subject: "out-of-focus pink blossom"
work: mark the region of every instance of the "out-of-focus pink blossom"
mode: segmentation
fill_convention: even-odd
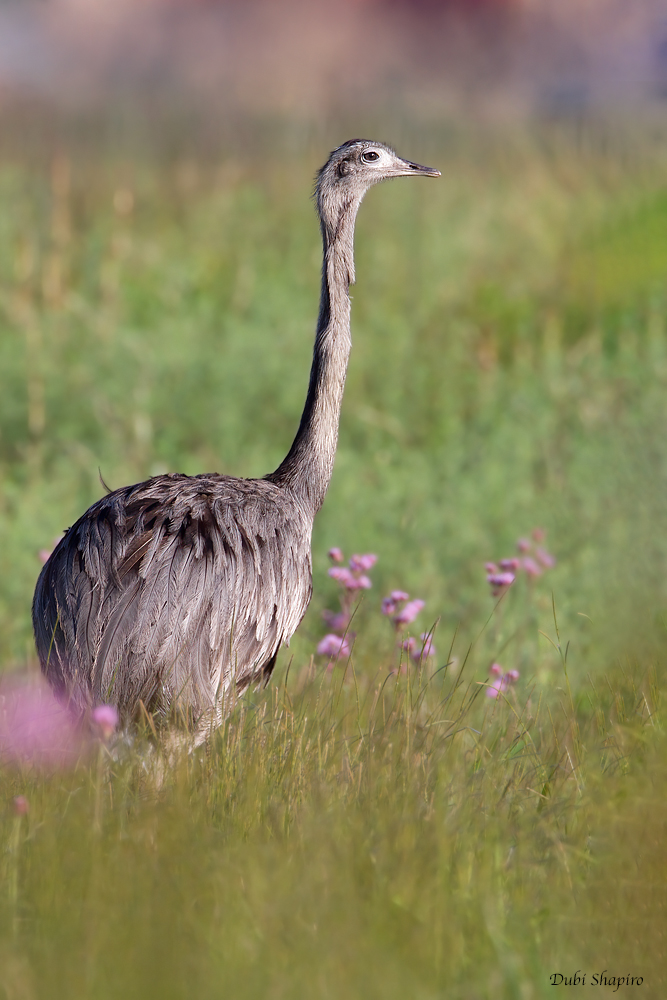
[[[349,565],[353,572],[367,572],[374,566],[377,561],[377,555],[370,553],[365,554],[356,554],[351,557],[349,561]]]
[[[532,538],[538,543],[543,541],[546,537],[546,532],[543,528],[535,527],[532,532]]]
[[[519,671],[515,670],[511,670],[507,672],[503,672],[503,668],[495,662],[490,669],[491,674],[495,675],[495,680],[486,689],[486,696],[492,698],[497,698],[500,693],[504,693],[513,684],[519,679]]]
[[[333,562],[340,563],[342,562],[344,558],[343,553],[341,549],[337,547],[332,547],[328,552],[328,556]]]
[[[38,557],[41,563],[45,564],[48,560],[53,551],[60,541],[62,536],[57,536],[53,539],[53,543],[51,549],[42,548],[38,552]]]
[[[36,680],[21,678],[6,678],[0,686],[0,761],[31,763],[40,768],[53,769],[75,764],[82,750],[82,741],[70,713],[56,700],[47,684]]]
[[[337,613],[325,609],[322,613],[322,617],[329,627],[335,632],[344,632],[347,628],[350,620],[348,615],[342,611]]]
[[[524,570],[529,577],[536,578],[542,574],[542,569],[532,557],[527,556],[522,559],[522,566]]]
[[[417,644],[417,640],[414,637],[410,637],[401,643],[401,648],[406,651],[409,655],[413,655]]]
[[[368,576],[364,575],[356,575],[349,569],[345,567],[333,567],[328,570],[328,575],[334,579],[348,590],[371,589],[372,583]]]
[[[102,733],[103,740],[107,741],[113,734],[118,726],[119,718],[118,712],[116,708],[109,704],[100,704],[94,708],[91,716],[92,720]]]
[[[393,615],[396,611],[398,604],[409,600],[409,595],[407,592],[400,590],[393,590],[389,596],[383,599],[381,609],[383,614],[389,616]]]
[[[498,567],[493,563],[486,563],[487,580],[491,586],[493,596],[498,597],[511,584],[518,573],[523,571],[530,580],[534,580],[556,564],[555,558],[543,548],[536,547],[535,543],[545,538],[545,532],[538,528],[533,530],[531,538],[522,537],[517,540],[517,548],[522,555],[518,558],[509,558],[500,560],[499,567],[502,572],[498,572]]]
[[[425,606],[425,602],[419,599],[415,599],[405,604],[405,606],[395,614],[393,618],[394,622],[397,627],[404,626],[411,623],[417,616]]]
[[[317,652],[319,655],[326,656],[331,658],[348,657],[352,651],[349,643],[347,637],[342,637],[329,633],[319,643],[317,647]]]
[[[437,656],[437,652],[433,641],[433,637],[432,633],[422,633],[420,637],[421,642],[417,645],[415,653],[413,654],[416,659],[424,659]]]
[[[542,548],[538,548],[535,553],[537,559],[545,569],[553,568],[556,564],[556,560],[554,556]]]
[[[395,602],[407,601],[409,599],[409,595],[407,592],[400,590],[393,590],[390,595],[390,599]]]
[[[515,581],[515,575],[511,572],[504,572],[500,573],[487,575],[487,580],[491,587],[493,596],[497,596],[509,587]]]
[[[28,814],[30,808],[28,799],[24,796],[20,795],[13,798],[13,811],[16,816],[21,817]]]

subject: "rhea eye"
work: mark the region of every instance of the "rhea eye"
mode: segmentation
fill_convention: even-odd
[[[364,152],[361,156],[361,160],[364,162],[371,162],[375,161],[379,159],[379,154],[372,150]]]

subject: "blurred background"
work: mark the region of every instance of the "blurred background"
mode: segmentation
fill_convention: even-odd
[[[667,352],[664,279],[667,268],[667,8],[658,0],[303,0],[116,0],[2,0],[0,18],[0,663],[33,663],[29,606],[42,551],[102,493],[99,470],[112,488],[167,470],[261,475],[277,465],[294,435],[305,393],[319,290],[319,239],[310,197],[315,172],[335,145],[357,134],[388,141],[403,155],[441,168],[441,181],[384,185],[365,201],[359,220],[352,356],[334,482],[314,535],[316,597],[296,653],[309,656],[322,632],[321,607],[336,600],[326,573],[326,548],[377,552],[376,590],[369,598],[368,650],[383,647],[369,616],[384,590],[400,586],[427,600],[426,616],[448,635],[477,635],[491,608],[483,563],[512,555],[517,537],[542,527],[559,562],[540,598],[547,628],[553,587],[583,668],[625,649],[654,648],[664,631],[667,452],[663,431]],[[531,677],[549,678],[548,650],[518,638],[512,656]],[[509,618],[480,652],[481,671],[517,631]]]
[[[404,118],[441,131],[445,121],[508,122],[535,116],[581,116],[596,111],[628,111],[667,98],[667,12],[663,0],[494,0],[340,0],[334,5],[323,0],[119,0],[111,5],[98,0],[4,0],[0,8],[0,98],[5,116],[16,115],[24,127],[26,113],[77,122],[99,137],[115,124],[114,139],[139,132],[144,141],[161,140],[181,152],[196,144],[219,150],[241,149],[250,141],[248,133],[273,121],[272,141],[292,150],[308,135],[326,135],[334,127],[380,120],[388,128]],[[284,129],[275,129],[275,119],[283,119]]]

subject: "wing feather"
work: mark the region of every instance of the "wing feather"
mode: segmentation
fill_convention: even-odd
[[[305,612],[311,593],[310,542],[312,520],[286,491],[264,480],[237,480],[220,476],[167,476],[110,494],[93,506],[66,535],[45,566],[38,583],[33,610],[38,647],[44,670],[81,707],[108,696],[128,715],[136,709],[139,699],[166,713],[178,706],[197,719],[215,710],[218,693],[239,690],[271,673],[279,646],[290,639]],[[48,659],[49,633],[57,654]]]

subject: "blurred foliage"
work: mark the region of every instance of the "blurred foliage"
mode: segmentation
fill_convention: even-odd
[[[308,666],[296,676],[292,694],[275,684],[265,695],[247,698],[204,754],[157,747],[142,736],[117,742],[115,749],[50,777],[25,766],[0,772],[8,796],[19,793],[29,800],[28,816],[0,813],[0,842],[6,845],[0,908],[0,986],[7,996],[69,998],[221,996],[547,998],[553,972],[619,975],[641,976],[646,996],[662,996],[665,988],[665,760],[656,679],[631,672],[616,686],[600,684],[575,708],[566,697],[552,716],[537,694],[526,701],[485,699],[463,669],[431,677],[355,678],[312,671]]]

